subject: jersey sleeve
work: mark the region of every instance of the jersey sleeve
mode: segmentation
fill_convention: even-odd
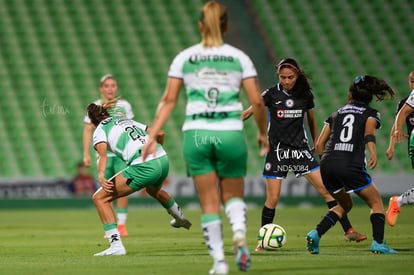
[[[131,119],[135,118],[134,117],[134,114],[132,110],[131,104],[127,101],[125,101],[125,109],[126,115],[125,113],[126,118]]]
[[[315,103],[313,98],[311,97],[309,97],[307,101],[307,106],[306,106],[308,110],[310,109],[314,109],[315,107]]]
[[[170,77],[182,79],[183,77],[183,67],[185,58],[184,56],[184,52],[181,52],[174,58],[169,68],[168,75],[168,77]]]
[[[240,55],[240,60],[243,70],[242,75],[242,79],[244,79],[252,77],[257,77],[257,72],[255,67],[252,61],[249,56],[242,52],[241,57]]]
[[[371,115],[370,113],[369,117],[374,118],[377,122],[376,129],[380,129],[381,127],[381,122],[380,113],[376,110],[372,110]]]
[[[265,104],[265,106],[269,106],[270,97],[268,96],[270,95],[269,90],[271,89],[267,89],[261,93],[261,95]]]
[[[87,113],[84,117],[83,123],[84,122],[86,124],[91,124],[91,121]]]
[[[96,151],[96,145],[103,142],[107,143],[107,137],[101,126],[102,125],[98,125],[98,126],[95,130],[93,136],[93,147]]]
[[[414,90],[412,90],[412,91],[408,97],[405,103],[406,104],[410,106],[410,107],[414,109]]]
[[[324,122],[324,123],[329,125],[331,127],[332,126],[333,116],[333,115],[329,116]]]
[[[408,98],[408,96],[404,98],[398,102],[396,110],[395,115],[397,115],[399,111],[404,105]]]

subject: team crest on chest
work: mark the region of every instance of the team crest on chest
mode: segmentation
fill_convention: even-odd
[[[290,108],[294,106],[294,100],[290,99],[288,99],[285,101],[285,105]]]

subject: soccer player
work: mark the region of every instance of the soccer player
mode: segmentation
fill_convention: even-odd
[[[130,119],[119,117],[110,117],[106,104],[102,105],[98,105],[91,103],[87,108],[87,112],[91,122],[96,128],[93,134],[93,145],[98,154],[98,179],[101,186],[92,197],[103,225],[110,247],[102,252],[95,254],[95,256],[126,255],[126,251],[121,239],[120,233],[117,227],[115,215],[112,204],[113,200],[129,195],[144,188],[146,189],[147,193],[159,201],[169,214],[174,217],[170,224],[174,227],[182,227],[189,229],[191,224],[183,215],[179,206],[171,196],[161,188],[164,181],[168,174],[169,168],[168,157],[161,144],[157,143],[155,153],[144,160],[141,155],[142,149],[148,139],[148,126],[142,124]],[[124,169],[118,172],[113,180],[109,180],[105,177],[108,158],[107,154],[107,150],[112,151],[116,156],[124,161],[126,165]],[[163,132],[157,138],[158,142],[163,140]]]
[[[370,209],[370,219],[372,226],[373,240],[370,248],[373,253],[390,254],[398,253],[384,242],[384,231],[385,219],[383,203],[379,192],[367,171],[366,164],[371,169],[375,168],[377,164],[376,139],[375,134],[381,123],[379,112],[369,106],[374,96],[381,102],[387,95],[394,96],[394,91],[384,80],[368,75],[356,77],[350,86],[348,94],[348,103],[340,108],[329,116],[316,143],[315,148],[316,153],[323,154],[320,165],[323,182],[327,189],[338,203],[322,219],[315,229],[311,230],[307,235],[307,250],[313,254],[319,254],[319,246],[320,238],[342,217],[352,209],[352,199],[349,193],[354,192],[367,203]],[[367,156],[365,152],[366,147],[369,152]]]
[[[395,129],[395,126],[393,125],[390,136],[390,140],[389,145],[386,151],[386,155],[389,160],[391,160],[393,156],[395,144],[395,138],[393,137],[393,133]],[[414,111],[409,113],[405,119],[406,129],[408,134],[410,134],[414,129]],[[414,91],[414,70],[409,73],[408,80],[409,87],[410,91]],[[397,105],[396,115],[400,111],[405,104],[409,96],[406,96],[406,97],[399,101]],[[410,157],[410,142],[408,142],[408,153]],[[414,173],[414,162],[412,162],[412,167]]]
[[[101,77],[99,84],[100,86],[101,99],[96,100],[94,104],[101,105],[111,101],[116,100],[114,107],[108,110],[111,116],[121,117],[125,117],[132,120],[134,116],[130,103],[123,99],[119,99],[117,96],[118,88],[117,81],[113,75],[108,74]],[[84,162],[86,167],[91,167],[91,158],[89,152],[92,134],[95,126],[91,122],[87,114],[86,114],[84,118],[83,147]],[[122,237],[127,237],[128,235],[126,225],[128,209],[128,197],[122,197],[117,200],[117,213],[118,229]],[[116,174],[117,172],[122,170],[127,165],[113,153],[108,151],[108,157],[107,166],[105,174],[105,178],[109,178]]]
[[[259,145],[264,146],[263,151],[267,149],[266,125],[267,121],[266,111],[260,93],[256,70],[250,58],[243,51],[223,42],[223,35],[228,26],[227,14],[224,6],[214,1],[209,1],[203,6],[198,24],[202,37],[201,42],[186,49],[177,55],[170,66],[165,93],[160,102],[150,135],[150,139],[144,148],[143,157],[148,157],[156,151],[156,137],[175,107],[182,85],[186,88],[187,101],[185,122],[182,128],[183,134],[183,152],[189,173],[193,178],[199,197],[202,212],[201,223],[208,251],[214,262],[209,274],[227,274],[229,269],[225,259],[222,231],[222,220],[220,216],[220,206],[222,202],[231,225],[237,266],[242,271],[249,269],[251,262],[246,240],[247,221],[246,220],[247,208],[243,198],[243,178],[246,174],[247,158],[247,149],[241,116],[243,108],[239,98],[240,88],[242,84],[252,107],[259,132],[258,139]]]
[[[410,133],[409,142],[408,144],[409,148],[409,154],[411,161],[412,167],[414,173],[414,129],[410,129],[408,126],[410,121],[414,119],[414,70],[410,74],[410,87],[412,90],[410,94],[406,99],[397,114],[394,125],[390,145],[391,147],[391,142],[401,142],[404,136],[405,138],[409,134],[404,133],[402,129],[405,120],[406,121],[408,133]],[[394,226],[396,223],[397,217],[400,212],[402,206],[408,204],[414,204],[414,188],[411,188],[399,196],[392,196],[389,201],[389,205],[386,214],[386,221],[390,226]]]
[[[275,66],[279,81],[276,85],[266,90],[261,94],[268,109],[269,119],[269,126],[268,133],[270,149],[266,157],[263,174],[266,179],[266,200],[262,210],[261,226],[272,223],[275,216],[275,212],[280,196],[282,181],[291,170],[297,177],[304,176],[323,197],[329,209],[337,204],[335,200],[327,191],[323,185],[318,162],[314,156],[309,144],[304,122],[306,117],[313,142],[316,141],[318,131],[314,111],[314,98],[310,84],[305,73],[299,66],[297,61],[291,57],[282,60]],[[345,214],[340,221],[344,231],[345,240],[358,242],[365,240],[367,236],[354,230],[347,216]],[[243,113],[243,118],[247,119],[251,114],[251,107]],[[263,250],[259,241],[255,251]]]

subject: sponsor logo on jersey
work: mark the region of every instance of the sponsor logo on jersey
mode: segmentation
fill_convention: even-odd
[[[271,164],[267,162],[266,164],[265,162],[265,170],[268,171],[271,169]]]
[[[285,101],[285,105],[290,108],[294,106],[294,100],[290,99],[288,99]]]
[[[414,117],[410,117],[409,119],[409,123],[412,125],[414,125]]]
[[[297,110],[276,110],[276,117],[279,118],[298,118],[302,117],[303,113],[303,110],[299,110],[301,109]]]
[[[194,54],[189,57],[189,62],[192,64],[199,64],[203,62],[234,62],[234,60],[233,56],[217,55],[210,55]]]

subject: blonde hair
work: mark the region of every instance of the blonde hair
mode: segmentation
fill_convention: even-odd
[[[224,6],[215,1],[209,1],[203,6],[200,18],[200,22],[203,24],[202,39],[202,45],[205,47],[210,47],[219,46],[223,44],[223,33],[225,29],[227,22],[227,14]]]

